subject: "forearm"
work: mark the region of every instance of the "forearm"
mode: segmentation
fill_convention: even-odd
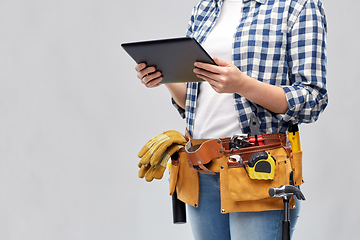
[[[175,83],[171,84],[165,84],[175,102],[182,108],[185,109],[186,95],[186,84],[182,83]]]
[[[243,79],[242,83],[237,91],[237,93],[251,101],[275,113],[279,113],[283,114],[288,111],[288,106],[286,96],[284,90],[280,87],[261,82],[248,76],[243,74],[244,79]]]

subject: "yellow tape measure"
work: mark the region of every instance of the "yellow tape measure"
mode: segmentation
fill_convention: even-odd
[[[251,156],[248,162],[248,172],[249,176],[251,179],[264,180],[273,180],[275,175],[275,169],[276,161],[269,153],[265,152],[257,152]]]

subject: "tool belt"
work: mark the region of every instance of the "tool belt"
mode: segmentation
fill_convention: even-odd
[[[296,186],[303,184],[302,173],[302,152],[292,152],[290,147],[287,147],[286,133],[282,134],[263,134],[262,144],[258,146],[250,146],[238,149],[231,149],[231,138],[211,139],[191,139],[188,135],[186,136],[188,141],[185,147],[172,157],[172,162],[170,172],[170,195],[172,195],[176,188],[178,199],[197,208],[198,204],[199,192],[199,183],[198,174],[211,174],[220,173],[221,213],[275,210],[281,210],[283,206],[282,198],[271,198],[268,193],[270,187],[278,187],[282,185],[291,184]],[[265,152],[275,160],[273,180],[253,179],[249,178],[249,162],[255,153]],[[290,208],[296,208],[293,198],[290,202]],[[239,156],[242,160],[237,162],[235,156]],[[249,140],[244,138],[245,141]]]

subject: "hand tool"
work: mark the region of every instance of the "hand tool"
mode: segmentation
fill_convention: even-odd
[[[290,217],[289,204],[290,198],[294,195],[300,200],[305,200],[305,198],[303,194],[300,189],[294,186],[290,185],[283,185],[278,188],[273,187],[269,189],[269,195],[272,197],[281,197],[283,198],[284,208],[284,218],[282,228],[282,240],[290,240]]]
[[[300,140],[299,129],[297,124],[293,124],[295,125],[290,125],[288,128],[288,138],[290,142],[292,149],[293,152],[300,152],[301,150]]]
[[[176,224],[181,224],[186,223],[186,207],[185,203],[178,199],[176,189],[175,190],[172,196],[172,201],[173,219],[173,223]]]
[[[297,187],[290,185],[281,185],[279,188],[273,187],[269,189],[269,195],[272,197],[279,197],[290,196],[294,195],[300,200],[306,200],[305,197],[298,187]]]
[[[249,125],[250,129],[250,132],[249,141],[254,144],[259,146],[264,145],[264,139],[261,134],[260,129],[260,123],[258,119],[254,113],[252,113],[250,119]]]
[[[229,157],[232,161],[235,161],[240,163],[244,169],[247,174],[248,175],[249,175],[244,161],[240,155],[233,155]]]
[[[245,139],[249,137],[248,136],[247,134],[234,134],[229,143],[229,147],[230,151],[237,149],[239,149],[247,147],[254,145],[254,143],[252,143],[249,141]]]

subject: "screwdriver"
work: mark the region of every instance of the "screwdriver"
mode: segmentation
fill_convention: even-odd
[[[297,124],[293,124],[295,125],[290,125],[288,129],[288,136],[292,149],[293,152],[300,152],[301,150],[300,140],[299,129]]]

